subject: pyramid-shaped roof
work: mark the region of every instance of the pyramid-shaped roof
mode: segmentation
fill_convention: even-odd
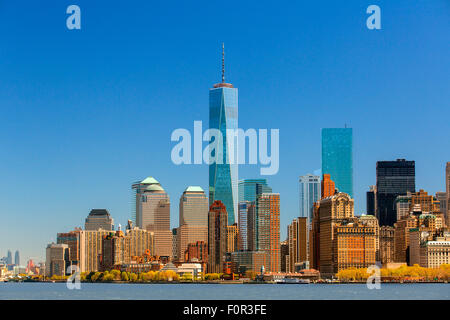
[[[155,179],[152,177],[150,176],[145,179],[141,181],[141,184],[159,184],[159,182]]]

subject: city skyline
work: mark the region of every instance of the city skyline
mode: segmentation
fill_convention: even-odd
[[[81,227],[91,208],[106,208],[118,224],[130,220],[130,183],[148,175],[158,177],[172,199],[170,227],[178,226],[178,198],[188,185],[197,185],[208,191],[207,166],[176,166],[170,162],[170,132],[177,128],[191,128],[194,120],[208,120],[208,89],[212,83],[220,81],[220,45],[225,41],[227,48],[227,78],[240,88],[240,127],[280,128],[280,172],[268,178],[269,185],[281,195],[281,239],[286,237],[286,225],[298,215],[298,177],[321,168],[320,145],[320,128],[352,127],[353,131],[354,196],[356,216],[365,212],[366,192],[376,183],[375,168],[376,161],[394,161],[400,157],[416,161],[416,186],[432,194],[445,190],[445,163],[450,157],[450,151],[441,146],[449,137],[447,127],[449,94],[448,85],[448,46],[440,41],[446,36],[449,22],[440,4],[404,4],[383,3],[383,30],[372,34],[364,25],[364,7],[343,3],[330,5],[324,9],[320,4],[298,5],[282,21],[274,15],[263,23],[256,14],[248,16],[247,5],[240,4],[233,13],[237,23],[227,30],[216,30],[212,21],[202,20],[215,5],[192,13],[196,22],[181,32],[168,21],[149,21],[151,31],[141,26],[138,19],[131,20],[115,12],[105,20],[101,17],[88,21],[77,35],[60,28],[59,8],[44,10],[34,3],[18,22],[6,13],[1,20],[5,45],[0,66],[0,103],[3,107],[0,128],[3,139],[0,196],[0,210],[3,220],[0,229],[0,255],[5,255],[8,249],[19,248],[23,262],[29,257],[43,257],[45,245],[55,239],[56,232]],[[258,178],[258,166],[240,165],[240,178]],[[101,4],[86,4],[82,7],[93,16],[101,12]],[[38,12],[44,20],[34,26],[31,12]],[[176,9],[173,19],[182,19],[185,11]],[[282,10],[272,7],[259,9],[267,13]],[[323,11],[323,18],[315,19],[314,10]],[[54,50],[46,50],[56,41],[61,45]],[[15,9],[14,4],[7,4],[4,13]],[[299,31],[292,34],[281,33],[286,28]],[[21,191],[25,183],[27,188],[26,202]],[[154,10],[146,3],[139,11]],[[427,150],[440,150],[439,158]],[[118,23],[111,27],[108,22],[111,18]],[[126,9],[142,18],[135,9]],[[221,18],[227,14],[216,9]]]

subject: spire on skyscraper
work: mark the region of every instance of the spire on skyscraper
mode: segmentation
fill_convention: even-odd
[[[222,43],[222,83],[225,83],[225,69],[224,54],[224,43]]]

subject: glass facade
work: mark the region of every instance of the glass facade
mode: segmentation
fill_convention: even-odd
[[[300,202],[299,200],[300,215],[298,216],[308,218],[309,224],[312,220],[313,214],[313,204],[320,199],[321,193],[320,176],[316,176],[311,174],[299,177],[299,194]]]
[[[272,188],[267,185],[267,179],[246,179],[239,181],[239,202],[247,201],[252,202],[256,200],[257,196],[263,193],[272,193]]]
[[[240,201],[239,204],[239,216],[238,221],[239,221],[238,225],[239,231],[239,250],[244,251],[248,250],[248,243],[247,232],[248,224],[247,226],[248,214],[248,207],[250,206],[251,202],[247,201]]]
[[[221,164],[215,162],[209,165],[209,202],[210,206],[215,200],[220,200],[226,207],[228,214],[228,224],[231,225],[235,223],[236,215],[238,211],[238,165],[236,160],[230,163],[229,154],[230,141],[227,142],[226,129],[238,129],[238,89],[229,84],[222,83],[217,85],[209,91],[209,129],[217,129],[222,133],[223,141],[223,158]],[[237,143],[234,143],[234,154],[237,155]],[[213,151],[212,156],[216,156]]]
[[[347,193],[351,197],[353,197],[353,171],[352,148],[352,128],[324,128],[322,131],[322,174],[330,174],[331,178],[335,183],[336,188],[341,192]]]
[[[397,215],[395,203],[397,196],[402,195],[406,195],[408,191],[411,192],[415,192],[415,161],[407,161],[404,159],[398,159],[395,161],[378,161],[376,165],[376,172],[377,182],[376,187],[377,191],[376,204],[376,213],[380,226],[393,226],[397,219]]]

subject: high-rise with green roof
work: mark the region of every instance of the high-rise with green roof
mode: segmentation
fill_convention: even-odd
[[[155,255],[163,257],[172,257],[172,233],[170,227],[170,200],[168,195],[157,180],[152,177],[149,177],[141,181],[135,183],[131,186],[134,192],[134,199],[136,206],[134,212],[134,220],[137,227],[154,233],[154,237]]]

